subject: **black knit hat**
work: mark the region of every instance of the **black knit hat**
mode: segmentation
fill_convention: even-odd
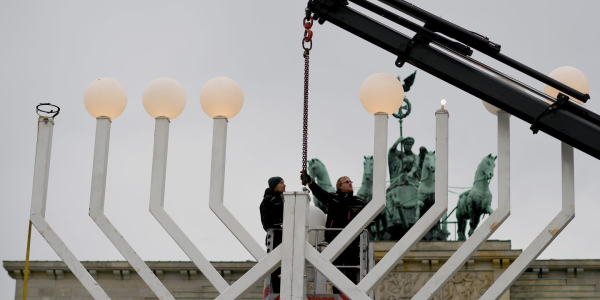
[[[274,189],[283,179],[283,178],[276,176],[277,177],[272,177],[268,180],[268,184],[269,188]]]

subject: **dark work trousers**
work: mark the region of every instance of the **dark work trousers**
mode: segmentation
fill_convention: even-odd
[[[357,284],[359,280],[360,251],[359,242],[359,238],[357,238],[334,260],[333,265],[336,266],[347,266],[351,268],[339,268],[340,271],[355,284]],[[340,292],[334,285],[333,290],[333,294],[339,294]]]
[[[281,268],[277,268],[271,275],[271,286],[274,294],[275,293],[280,293],[280,279],[279,277],[281,273]],[[272,249],[274,249],[282,243],[282,230],[280,229],[276,229],[272,231],[274,232],[273,246]],[[267,247],[269,246],[268,244]]]

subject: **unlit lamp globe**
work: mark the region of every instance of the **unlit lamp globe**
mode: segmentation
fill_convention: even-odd
[[[361,86],[360,91],[360,100],[364,108],[371,114],[384,113],[389,115],[395,113],[400,108],[403,103],[404,97],[404,92],[403,87],[399,80],[394,76],[390,74],[381,72],[383,73],[376,73],[368,77]]]
[[[87,111],[95,118],[106,117],[113,120],[122,114],[127,104],[127,94],[124,87],[116,80],[108,77],[104,77],[95,80],[88,85],[84,92],[84,104]]]
[[[502,110],[498,108],[493,105],[488,103],[488,102],[482,100],[482,102],[486,110],[487,110],[494,115],[497,115],[499,111],[501,111]]]
[[[179,116],[185,107],[186,101],[186,96],[184,88],[175,80],[167,77],[162,77],[154,80],[146,87],[143,93],[142,100],[146,112],[153,118],[165,117],[171,120]]]
[[[584,94],[588,94],[590,89],[589,82],[585,75],[581,71],[576,68],[568,66],[564,66],[556,69],[552,71],[548,76],[580,92]],[[545,85],[543,92],[556,99],[558,95],[559,91],[551,86]],[[569,95],[568,95],[571,99],[583,105],[583,103]]]
[[[237,115],[243,106],[244,98],[242,89],[235,81],[227,77],[217,77],[208,81],[201,90],[200,97],[200,103],[205,113],[212,118],[219,117],[223,117],[230,119]]]

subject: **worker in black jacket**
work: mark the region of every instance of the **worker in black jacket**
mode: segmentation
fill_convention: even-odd
[[[260,205],[261,222],[264,229],[266,231],[273,228],[273,245],[272,250],[282,243],[282,238],[283,209],[284,204],[283,195],[286,186],[284,180],[280,177],[271,177],[268,181],[268,188],[265,190],[264,197]],[[279,276],[281,272],[281,268],[279,268],[271,274],[271,285],[273,289],[273,293],[280,293],[280,281]]]
[[[338,178],[336,185],[337,189],[335,193],[330,193],[324,190],[316,183],[311,178],[305,171],[301,177],[303,185],[308,184],[308,186],[316,198],[326,205],[327,217],[326,228],[332,228],[341,229],[345,228],[362,209],[367,204],[359,198],[353,194],[353,189],[352,182],[349,177],[345,176]],[[342,268],[340,269],[354,284],[358,283],[359,268],[357,268],[360,264],[360,255],[359,238],[356,238],[342,253],[333,263],[336,266],[352,266],[352,268]],[[325,234],[325,240],[330,243],[341,231],[329,230]],[[334,286],[334,294],[339,292]]]

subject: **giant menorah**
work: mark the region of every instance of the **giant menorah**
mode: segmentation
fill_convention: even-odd
[[[388,116],[398,110],[404,96],[402,85],[393,75],[378,73],[366,79],[361,88],[361,101],[368,112],[374,115],[374,144],[373,199],[323,251],[319,252],[307,242],[307,213],[310,200],[307,192],[284,192],[284,203],[283,243],[268,254],[224,205],[226,144],[228,121],[240,111],[243,101],[242,89],[232,80],[224,77],[212,79],[203,87],[200,98],[203,109],[214,120],[213,133],[209,207],[253,256],[258,263],[234,283],[230,285],[210,263],[163,208],[164,203],[169,127],[170,122],[182,112],[186,99],[182,87],[172,79],[160,78],[152,82],[143,93],[144,105],[149,114],[156,119],[149,209],[157,220],[189,257],[220,294],[216,299],[238,299],[250,290],[256,282],[281,266],[281,300],[302,299],[306,297],[305,270],[307,261],[351,299],[368,300],[368,294],[439,220],[448,211],[448,147],[449,143],[448,114],[444,100],[440,109],[435,112],[436,132],[436,164],[435,182],[436,200],[433,206],[356,286],[331,263],[385,207],[385,190]],[[104,214],[105,193],[111,123],[125,108],[127,97],[125,90],[117,81],[109,78],[102,78],[90,83],[84,96],[86,108],[97,120],[92,176],[89,215],[159,299],[175,299]],[[499,206],[414,297],[414,299],[431,299],[508,217],[510,213],[510,131],[509,114],[495,109],[498,118]],[[94,299],[110,299],[45,219],[46,200],[54,117],[39,117],[30,221],[83,285]],[[574,216],[574,195],[573,148],[562,143],[562,210],[486,292],[482,299],[498,299],[552,241]]]

